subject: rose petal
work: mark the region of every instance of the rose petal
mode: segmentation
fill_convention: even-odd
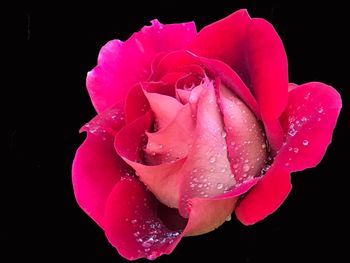
[[[244,57],[245,53],[247,33],[248,27],[251,22],[251,19],[248,14],[247,10],[240,10],[235,12],[227,17],[205,27],[200,31],[191,43],[189,50],[197,55],[209,58],[217,59],[226,63],[238,73],[242,76],[242,69],[245,68],[245,62]]]
[[[178,228],[177,231],[168,229],[159,218],[157,211],[159,206],[157,201],[150,192],[146,190],[144,186],[134,178],[130,177],[128,179],[122,180],[115,186],[107,201],[104,222],[106,235],[111,244],[115,247],[122,256],[130,260],[134,260],[140,258],[145,257],[149,259],[154,259],[163,254],[170,254],[180,240],[181,237]],[[172,216],[168,212],[167,216]]]
[[[290,182],[290,173],[277,164],[274,164],[262,179],[248,194],[239,204],[235,211],[237,217],[242,223],[246,225],[250,225],[255,223],[263,219],[267,216],[275,211],[281,205],[288,195],[291,190],[292,186]]]
[[[101,50],[99,55],[98,64],[93,70],[88,73],[86,82],[90,96],[97,112],[101,112],[118,102],[124,103],[126,95],[132,86],[138,82],[146,80],[151,72],[150,64],[158,53],[181,49],[186,47],[196,34],[195,23],[188,23],[164,25],[153,19],[151,26],[146,26],[139,32],[132,35],[125,43],[118,40],[113,40],[107,43]]]
[[[169,125],[158,131],[154,133],[146,133],[148,138],[148,142],[145,150],[147,163],[153,165],[159,164],[167,162],[172,162],[184,158],[188,155],[189,148],[193,142],[193,135],[195,128],[195,121],[192,115],[191,106],[188,104],[182,107],[178,112],[173,121],[169,123]]]
[[[144,93],[156,118],[157,131],[158,130],[160,130],[169,125],[170,122],[173,121],[178,112],[183,106],[181,103],[174,98],[169,96],[163,95],[156,93],[152,93],[145,91],[144,92]]]
[[[297,171],[316,166],[322,159],[328,146],[331,141],[332,135],[342,104],[340,96],[333,88],[322,83],[312,82],[300,86],[289,92],[289,105],[282,119],[283,127],[286,132],[287,136],[285,144],[281,149],[275,161],[285,166],[288,171]]]
[[[242,222],[247,225],[256,223],[275,211],[282,203],[288,195],[291,189],[290,178],[290,172],[298,171],[315,166],[320,162],[325,153],[327,147],[331,141],[332,133],[341,108],[341,99],[339,94],[331,87],[321,83],[313,82],[299,86],[290,91],[289,96],[289,105],[282,118],[283,127],[287,134],[286,142],[279,152],[275,159],[271,168],[256,187],[245,197],[236,210],[237,217]]]
[[[158,80],[164,75],[168,74],[173,71],[177,71],[184,67],[184,65],[192,65],[196,64],[202,67],[208,74],[212,79],[220,78],[224,84],[228,87],[244,101],[250,108],[255,114],[259,119],[260,113],[258,105],[255,99],[248,88],[240,78],[229,66],[224,63],[220,61],[196,56],[192,54],[187,51],[176,51],[168,54],[160,61],[155,72],[152,76],[152,80]]]
[[[182,167],[183,163],[182,159],[172,163],[167,163],[155,166],[148,166],[141,163],[143,153],[142,150],[145,137],[145,133],[152,125],[152,117],[148,114],[141,117],[123,128],[115,137],[115,148],[117,152],[124,160],[127,163],[134,168],[139,177],[156,196],[163,203],[170,207],[178,207],[178,196],[179,182],[180,178],[177,174],[178,170]]]
[[[132,122],[143,115],[150,110],[150,106],[148,101],[144,93],[142,88],[143,88],[142,84],[138,84],[131,88],[126,98],[125,105],[125,109],[126,123],[128,124]]]
[[[124,126],[125,122],[125,114],[123,109],[121,105],[117,104],[112,107],[99,114],[81,128],[80,132],[86,131],[87,132],[94,134],[99,134],[100,136],[105,137],[105,133],[108,133],[113,136],[120,130],[120,128]]]
[[[186,161],[180,172],[182,180],[180,187],[180,200],[179,211],[182,216],[188,217],[189,213],[187,205],[188,200],[197,197],[204,197],[206,198],[216,196],[223,193],[233,187],[235,183],[234,179],[231,175],[230,164],[227,157],[227,149],[224,134],[223,124],[218,106],[216,100],[215,91],[212,83],[208,81],[202,85],[203,90],[198,102],[197,117],[197,124],[193,144]]]
[[[199,32],[197,36],[191,44],[190,50],[196,54],[205,57],[218,59],[226,63],[230,66],[237,72],[252,91],[257,98],[265,125],[267,134],[272,147],[276,150],[280,147],[283,141],[283,135],[278,122],[278,119],[285,108],[287,102],[288,80],[288,70],[287,59],[282,42],[271,24],[262,19],[250,19],[246,10],[240,10],[225,18],[206,27]]]
[[[230,161],[231,169],[237,181],[243,181],[248,180],[260,174],[261,169],[264,167],[267,154],[267,147],[263,133],[263,131],[255,116],[243,102],[239,99],[228,89],[222,85],[221,86],[217,79],[216,84],[218,91],[220,105],[225,125],[226,139]]]
[[[72,171],[72,177],[75,196],[77,201],[83,210],[103,228],[102,220],[105,209],[105,203],[107,198],[115,184],[119,181],[120,177],[130,172],[123,160],[115,152],[113,145],[113,138],[109,133],[102,136],[99,134],[88,133],[87,138],[77,151],[74,159]]]

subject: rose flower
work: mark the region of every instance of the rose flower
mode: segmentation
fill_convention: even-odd
[[[163,254],[170,254],[183,237],[203,234],[215,229],[231,218],[232,212],[245,225],[255,224],[276,210],[286,198],[291,190],[290,173],[316,166],[320,162],[329,144],[341,106],[340,96],[332,87],[316,82],[299,85],[288,83],[287,59],[282,42],[271,24],[262,19],[251,19],[246,10],[240,10],[225,18],[206,27],[197,33],[194,23],[188,23],[164,25],[155,20],[126,41],[112,40],[101,49],[98,59],[98,65],[87,75],[87,87],[97,115],[81,129],[87,133],[87,138],[77,151],[73,166],[73,183],[76,199],[83,210],[104,230],[109,241],[123,257],[132,260],[143,257],[154,259]]]

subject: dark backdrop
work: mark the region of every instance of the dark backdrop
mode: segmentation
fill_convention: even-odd
[[[344,107],[334,135],[333,142],[325,157],[318,167],[294,174],[292,181],[294,188],[287,200],[278,211],[263,221],[251,227],[245,227],[234,218],[215,231],[202,236],[183,239],[172,255],[160,257],[159,262],[209,261],[222,262],[280,262],[309,260],[334,259],[344,256],[346,250],[342,237],[347,241],[348,219],[345,214],[348,207],[348,194],[346,180],[349,173],[346,169],[348,142],[346,136],[349,118],[347,106],[349,92],[348,41],[346,37],[348,32],[346,7],[333,4],[319,4],[309,7],[295,3],[275,5],[246,3],[242,1],[213,1],[210,5],[202,1],[198,4],[163,1],[156,1],[141,5],[136,2],[108,5],[95,1],[77,8],[52,4],[45,6],[28,5],[23,10],[22,24],[24,59],[21,65],[25,71],[18,77],[27,84],[11,90],[15,110],[11,112],[9,147],[14,184],[11,191],[8,219],[13,223],[13,227],[4,226],[5,230],[1,237],[10,248],[16,248],[11,258],[22,257],[38,261],[52,262],[58,259],[67,262],[124,262],[106,239],[103,232],[76,204],[71,185],[71,164],[76,150],[86,135],[78,133],[78,129],[95,115],[85,87],[85,74],[95,66],[99,49],[109,40],[116,38],[124,40],[151,20],[157,17],[163,24],[195,20],[198,28],[215,21],[242,7],[247,7],[252,17],[263,17],[273,24],[283,40],[289,59],[290,81],[300,83],[316,80],[331,84],[342,94]]]

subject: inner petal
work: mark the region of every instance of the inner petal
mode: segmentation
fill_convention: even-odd
[[[203,89],[199,98],[197,108],[197,121],[195,135],[195,139],[186,161],[179,173],[182,178],[182,183],[180,186],[180,214],[185,217],[188,217],[189,209],[187,201],[194,197],[207,198],[219,195],[232,188],[236,183],[234,178],[231,173],[225,137],[224,125],[216,98],[214,87],[212,82],[208,81],[202,84]]]
[[[218,86],[219,99],[225,125],[226,139],[230,161],[230,166],[235,178],[239,182],[249,180],[258,175],[260,175],[260,173],[264,167],[267,156],[267,147],[263,130],[256,117],[243,102],[234,95],[232,91],[227,88],[223,85]]]
[[[179,101],[172,97],[155,93],[151,93],[146,91],[144,91],[144,93],[156,117],[156,121],[157,129],[155,130],[161,130],[162,128],[167,126],[175,117],[178,112],[183,106]]]

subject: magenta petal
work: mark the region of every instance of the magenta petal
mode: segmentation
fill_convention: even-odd
[[[266,127],[267,135],[274,150],[277,150],[281,145],[283,141],[283,135],[278,122],[278,119],[286,107],[288,87],[288,68],[287,59],[282,42],[272,25],[262,19],[250,19],[246,10],[240,10],[225,18],[206,27],[198,33],[191,45],[191,51],[200,56],[221,60],[233,68],[241,77],[254,94],[259,104],[262,117]]]
[[[332,138],[332,134],[342,105],[340,95],[331,87],[322,83],[312,82],[300,86],[294,89],[289,92],[289,105],[283,116],[282,121],[283,127],[286,132],[287,136],[285,144],[281,149],[275,161],[285,166],[288,171],[297,171],[316,166],[321,161]]]
[[[103,137],[97,134],[88,133],[87,138],[77,151],[73,164],[72,173],[72,177],[75,196],[77,201],[83,210],[91,217],[102,227],[103,227],[102,221],[105,209],[105,203],[112,189],[122,176],[129,172],[123,160],[117,155],[113,146],[113,138],[111,135],[107,134]]]
[[[255,186],[241,202],[235,210],[236,216],[242,223],[246,225],[250,225],[255,223],[263,219],[267,216],[272,213],[281,205],[288,195],[291,190],[292,186],[290,182],[290,173],[277,165],[273,165],[260,182],[255,185]]]
[[[190,45],[190,51],[200,56],[217,59],[224,62],[240,74],[240,69],[244,68],[244,64],[245,62],[244,57],[246,45],[246,35],[251,19],[248,14],[247,10],[240,10],[235,12],[227,17],[205,27],[199,32]]]
[[[90,121],[81,128],[80,132],[86,131],[87,132],[101,136],[102,138],[106,137],[106,132],[113,136],[125,125],[125,114],[121,104],[117,104],[112,107],[102,112],[96,116]]]
[[[248,225],[256,223],[275,211],[282,203],[288,195],[291,189],[290,178],[290,172],[301,170],[315,166],[322,158],[331,140],[332,133],[341,108],[341,100],[339,94],[331,87],[321,83],[314,82],[295,87],[289,93],[289,105],[282,118],[282,126],[287,134],[286,142],[280,150],[273,163],[272,167],[262,179],[242,201],[236,210],[236,215],[241,222]]]
[[[209,76],[213,79],[220,78],[224,84],[228,87],[244,101],[250,108],[255,114],[259,119],[260,117],[259,105],[249,89],[237,74],[226,64],[220,61],[197,56],[187,51],[177,51],[168,54],[162,58],[157,67],[156,73],[152,77],[153,79],[158,80],[164,75],[168,74],[173,71],[177,71],[185,68],[184,65],[187,65],[193,67],[197,65],[201,66]],[[196,77],[203,77],[204,73],[198,72]]]
[[[121,180],[114,188],[108,199],[106,206],[106,211],[104,219],[105,232],[107,237],[110,242],[118,251],[125,258],[132,260],[145,257],[149,259],[154,259],[164,254],[170,254],[180,240],[181,236],[179,232],[168,229],[159,218],[157,214],[158,202],[148,190],[139,182],[134,178],[129,177],[129,179]]]
[[[151,64],[156,55],[161,52],[167,52],[184,48],[186,47],[196,34],[196,29],[194,23],[188,23],[163,25],[154,19],[151,26],[146,26],[139,32],[132,35],[125,43],[118,40],[113,40],[109,42],[101,49],[98,60],[98,65],[91,71],[87,74],[87,85],[90,96],[97,112],[101,112],[118,102],[124,102],[129,89],[138,82],[146,80],[151,72]]]

